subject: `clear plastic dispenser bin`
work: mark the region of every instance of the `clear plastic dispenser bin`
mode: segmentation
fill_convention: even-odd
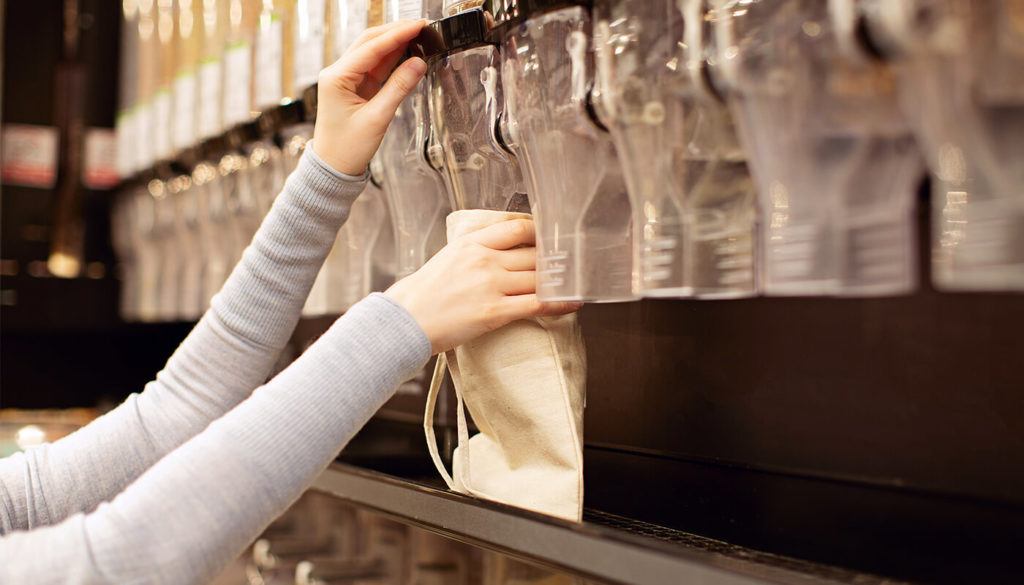
[[[427,107],[427,83],[424,79],[400,105],[384,137],[379,153],[381,171],[378,175],[387,186],[386,192],[397,262],[395,269],[397,279],[412,273],[445,244],[444,220],[450,209],[440,175],[427,164],[424,151],[430,129]],[[385,5],[389,20],[394,20],[399,16],[411,18],[413,10],[405,4],[415,4],[422,12],[423,3],[403,3],[396,9]]]
[[[951,290],[1024,291],[1024,61],[1024,3],[1007,0],[910,0],[899,2],[863,0],[858,5],[864,10],[872,37],[885,53],[895,58],[902,103],[920,141],[932,173],[932,276],[936,287]]]
[[[565,300],[603,302],[635,300],[632,243],[632,210],[613,142],[589,112],[589,96],[594,77],[590,10],[581,6],[565,7],[565,2],[535,2],[517,7],[522,22],[508,27],[502,42],[502,80],[505,86],[508,138],[528,180],[530,203],[535,216],[538,249],[537,296],[546,301]]]
[[[707,64],[711,36],[703,0],[658,0],[644,1],[602,0],[597,3],[598,19],[595,38],[600,84],[600,110],[606,118],[623,161],[633,204],[639,291],[646,296],[697,296],[711,298],[745,297],[758,293],[756,249],[758,223],[756,194],[730,114],[710,83]]]
[[[723,81],[758,188],[763,225],[764,289],[768,295],[889,295],[909,292],[915,285],[915,232],[912,220],[916,190],[920,180],[921,162],[911,131],[898,106],[894,76],[890,68],[860,49],[855,17],[849,1],[789,0],[758,1],[714,0],[716,79]]]
[[[374,290],[375,279],[374,254],[385,227],[390,225],[386,220],[388,211],[384,191],[375,177],[381,174],[376,157],[371,164],[371,177],[362,193],[353,203],[347,220],[340,230],[329,258],[331,265],[327,276],[328,300],[328,311],[332,313],[342,313]]]
[[[426,162],[440,173],[452,208],[527,211],[517,206],[525,198],[516,196],[523,192],[521,173],[511,154],[502,147],[495,133],[497,113],[501,105],[501,89],[497,70],[501,63],[497,47],[485,41],[486,27],[484,13],[477,8],[432,22],[417,39],[415,50],[427,59],[428,67],[426,78],[430,130],[426,146]]]

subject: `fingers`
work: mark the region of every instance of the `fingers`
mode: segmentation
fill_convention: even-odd
[[[531,246],[535,244],[535,231],[532,219],[514,219],[493,224],[470,233],[464,236],[469,240],[489,248],[497,250],[507,250],[520,246],[527,245]]]
[[[536,266],[536,261],[537,255],[535,247],[529,246],[500,251],[497,256],[497,261],[505,270],[512,271],[533,271]]]
[[[506,295],[516,296],[535,293],[536,287],[536,275],[535,271],[529,270],[525,271],[506,272],[502,275],[500,284],[502,292]]]
[[[411,21],[405,21],[399,20],[366,29],[362,32],[352,44],[350,48],[354,48],[363,44],[389,31]],[[419,22],[426,23],[427,19],[411,22]]]
[[[370,114],[378,117],[377,119],[390,121],[394,116],[396,111],[403,99],[415,88],[426,72],[426,63],[421,59],[414,57],[404,62],[394,70],[386,82],[365,106]]]
[[[357,89],[357,94],[364,99],[368,101],[374,97],[387,80],[388,76],[405,53],[404,49],[393,52],[384,58],[381,62],[365,75],[363,80],[359,85]]]
[[[382,27],[384,30],[361,44],[354,45],[336,64],[340,70],[337,74],[341,83],[346,84],[344,88],[354,91],[364,76],[373,70],[393,53],[403,51],[410,40],[414,39],[424,25],[425,21],[405,21]]]
[[[542,302],[538,300],[535,294],[522,294],[513,296],[506,296],[502,301],[502,309],[505,317],[509,322],[530,317],[563,315],[577,311],[583,303],[562,301],[554,302]]]

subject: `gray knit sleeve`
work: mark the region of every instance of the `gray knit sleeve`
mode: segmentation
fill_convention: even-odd
[[[54,443],[0,460],[0,534],[57,523],[76,512],[88,512],[118,494],[148,468],[247,397],[253,389],[263,383],[292,332],[310,288],[353,201],[363,189],[366,177],[351,177],[334,171],[308,148],[249,247],[204,316],[143,393],[131,395],[123,404],[79,431]]]
[[[383,294],[374,294],[354,306],[293,364],[205,430],[159,461],[121,494],[89,514],[75,514],[60,524],[0,538],[0,583],[66,583],[111,584],[140,583],[203,584],[240,553],[264,527],[294,501],[401,382],[423,367],[430,354],[430,342],[409,314]]]

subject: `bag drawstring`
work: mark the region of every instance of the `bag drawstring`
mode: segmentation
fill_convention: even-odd
[[[427,397],[424,421],[424,430],[426,435],[428,450],[436,468],[444,480],[449,489],[455,489],[453,480],[440,457],[438,449],[434,427],[434,417],[439,390],[444,377],[447,364],[446,353],[439,353],[437,358]]]
[[[424,429],[427,440],[429,453],[436,468],[450,489],[458,492],[457,483],[445,467],[440,457],[434,427],[434,416],[436,408],[436,403],[445,374],[445,370],[449,365],[447,353],[440,353],[437,358],[427,397],[426,410],[424,420]],[[465,413],[465,406],[463,394],[458,384],[454,384],[457,401],[457,421],[458,441],[456,445],[456,451],[460,458],[462,488],[468,493],[477,495],[471,486],[470,471],[468,424]]]

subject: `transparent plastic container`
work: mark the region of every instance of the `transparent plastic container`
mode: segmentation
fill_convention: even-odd
[[[313,124],[304,123],[291,126],[285,128],[280,131],[282,157],[281,162],[281,169],[284,180],[296,169],[303,153],[307,143],[312,139],[313,133]]]
[[[429,130],[429,122],[426,104],[426,84],[424,80],[401,104],[385,135],[378,155],[386,191],[396,257],[395,276],[401,278],[412,273],[443,246],[445,241],[444,219],[450,208],[439,174],[426,163],[424,151]]]
[[[634,209],[636,263],[639,271],[638,290],[645,296],[694,296],[724,298],[751,296],[758,291],[755,254],[757,231],[756,193],[728,111],[709,87],[704,64],[710,45],[704,21],[704,3],[699,0],[639,2],[599,2],[595,40],[600,82],[600,104],[623,161]]]
[[[383,19],[385,24],[401,20],[412,20],[426,18],[428,10],[428,0],[385,0],[383,7]]]
[[[453,52],[430,62],[427,74],[432,145],[427,149],[431,164],[440,169],[452,209],[481,209],[506,210],[523,188],[522,176],[513,158],[495,141],[494,126],[496,108],[501,104],[501,90],[496,69],[501,66],[497,47],[486,45]]]
[[[376,181],[383,185],[392,232],[390,242],[382,241],[378,248],[378,266],[382,259],[382,245],[389,244],[393,247],[395,258],[391,271],[398,279],[411,274],[444,245],[445,237],[444,219],[450,209],[439,174],[426,163],[424,150],[429,132],[429,115],[426,104],[426,82],[422,80],[409,96],[403,101],[386,133],[374,162],[378,166],[374,175]],[[399,2],[386,2],[384,8],[385,22],[421,18],[427,14],[429,2],[418,0],[403,0]]]
[[[271,139],[264,139],[249,143],[244,148],[249,161],[246,167],[247,179],[258,209],[260,220],[269,212],[277,195],[283,187],[286,177],[282,151]]]
[[[199,221],[198,195],[190,175],[180,175],[176,180],[175,194],[177,219],[178,245],[184,260],[180,275],[178,310],[178,320],[189,321],[199,320],[203,312],[202,284],[205,256]]]
[[[613,143],[586,115],[587,89],[593,78],[593,56],[590,47],[590,14],[583,7],[572,7],[529,16],[520,26],[508,34],[502,46],[502,73],[510,139],[529,183],[529,199],[537,228],[537,296],[544,301],[562,300],[608,302],[635,300],[632,245],[632,211]]]
[[[153,296],[154,303],[143,319],[152,322],[161,322],[173,320],[177,305],[177,286],[182,259],[177,248],[175,225],[176,213],[174,200],[168,196],[167,182],[161,179],[153,179],[148,183],[147,188],[153,199],[153,223],[151,235],[157,250],[158,264],[154,267],[155,289]]]
[[[487,0],[443,0],[443,12],[444,16],[448,16],[474,9],[483,7],[487,4]]]
[[[386,224],[388,211],[384,192],[375,182],[368,182],[364,191],[353,203],[347,220],[340,230],[328,261],[328,309],[334,313],[342,313],[374,290],[375,267],[374,255]]]
[[[232,268],[237,264],[263,218],[259,214],[259,204],[252,191],[247,170],[248,158],[240,152],[230,152],[221,158],[218,165],[220,175],[219,180],[224,198],[225,218],[222,228],[228,232],[226,235],[230,244],[229,263]]]
[[[196,166],[192,174],[193,188],[197,189],[198,203],[198,220],[205,262],[202,280],[202,290],[201,303],[203,312],[207,309],[213,296],[217,293],[225,281],[233,266],[231,260],[234,254],[233,235],[224,229],[227,213],[224,194],[217,167],[206,160]]]
[[[333,53],[329,61],[334,63],[367,27],[371,0],[328,0],[332,3],[331,10],[331,35],[333,42]]]
[[[141,319],[144,292],[143,275],[152,259],[150,252],[149,235],[152,229],[152,199],[142,186],[130,188],[119,197],[112,213],[111,226],[112,243],[117,256],[120,269],[121,289],[119,312],[122,319],[127,322],[133,322]]]
[[[140,322],[155,322],[159,320],[160,281],[162,258],[162,249],[159,230],[157,228],[157,200],[152,196],[148,185],[140,188],[135,198],[136,225],[138,230],[139,246],[138,250],[139,260],[139,291],[137,317]]]
[[[716,0],[714,14],[716,55],[714,72],[724,87],[757,183],[763,224],[764,290],[771,295],[889,295],[909,292],[916,284],[913,210],[921,163],[910,127],[898,108],[894,76],[888,66],[857,53],[856,28],[849,2],[806,0],[751,2]]]
[[[1020,163],[1024,145],[1024,5],[1018,2],[991,0],[964,2],[940,0],[913,0],[897,3],[865,0],[861,4],[875,40],[891,51],[896,59],[901,101],[924,150],[932,176],[932,275],[935,286],[948,290],[1024,290],[1024,166]]]

